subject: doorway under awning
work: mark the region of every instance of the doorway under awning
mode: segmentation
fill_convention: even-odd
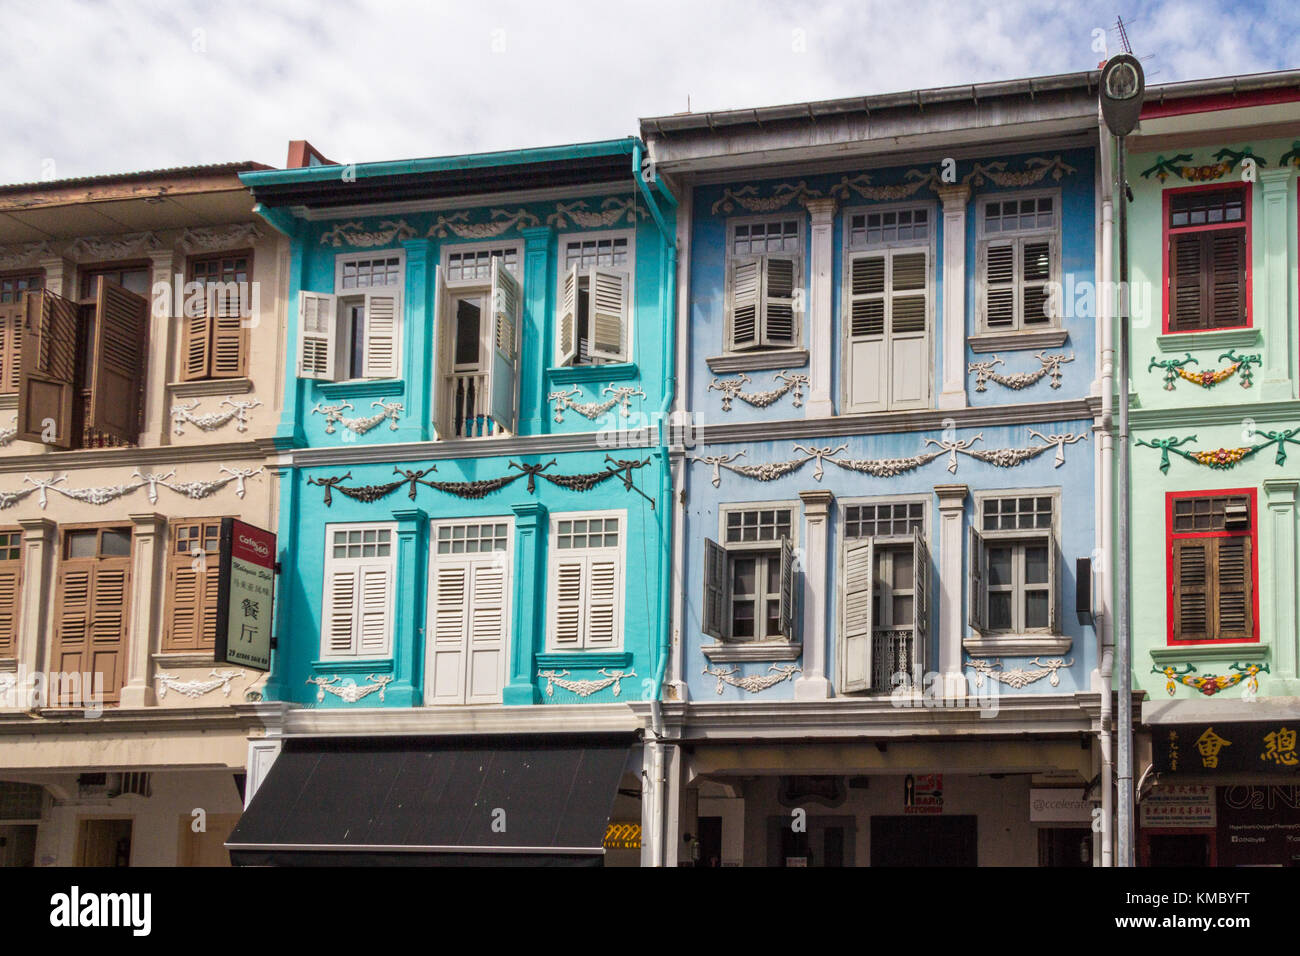
[[[340,866],[601,866],[605,833],[618,787],[637,737],[625,733],[451,737],[289,738],[226,844],[235,865]]]

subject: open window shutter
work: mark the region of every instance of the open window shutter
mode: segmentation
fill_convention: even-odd
[[[991,330],[1009,330],[1015,328],[1016,306],[1016,271],[1015,264],[1016,252],[1015,243],[1008,241],[986,242],[983,248],[982,278],[984,283],[985,305],[985,326]]]
[[[840,645],[845,692],[871,690],[874,550],[872,538],[848,542],[845,550],[844,569],[844,614],[843,635]]]
[[[92,373],[89,427],[125,442],[135,442],[139,435],[141,387],[147,357],[146,324],[149,303],[146,299],[101,276],[98,286],[94,345],[91,357]]]
[[[22,559],[0,562],[0,657],[15,657],[19,601],[21,582]]]
[[[249,347],[249,329],[246,319],[241,313],[244,302],[241,294],[221,296],[211,309],[212,315],[210,375],[214,378],[237,378],[247,375],[247,355]]]
[[[1207,236],[1210,258],[1208,328],[1223,328],[1243,325],[1246,320],[1246,238],[1244,229],[1234,229],[1229,232],[1213,233]]]
[[[1060,543],[1054,536],[1049,542],[1048,596],[1049,608],[1049,621],[1050,633],[1057,635],[1062,634],[1061,621],[1061,571],[1062,559]]]
[[[565,276],[562,289],[558,334],[559,362],[560,366],[567,366],[572,364],[578,353],[577,318],[578,286],[578,269],[575,264]]]
[[[588,564],[588,592],[586,598],[586,647],[609,647],[617,645],[619,636],[618,597],[620,574],[619,562],[613,555],[591,555]]]
[[[1054,304],[1051,293],[1052,269],[1054,243],[1049,238],[1023,240],[1020,245],[1021,254],[1022,302],[1023,306],[1022,323],[1027,329],[1051,324],[1053,320]]]
[[[1170,241],[1169,258],[1170,262],[1169,323],[1171,330],[1186,330],[1204,328],[1206,320],[1206,302],[1204,269],[1207,249],[1204,235],[1194,233],[1173,236]]]
[[[186,381],[202,379],[208,377],[211,367],[211,355],[213,319],[208,314],[209,303],[206,299],[202,303],[196,302],[192,306],[187,306],[186,311],[198,310],[200,314],[183,316],[182,369],[181,380]]]
[[[1211,638],[1245,640],[1253,637],[1252,560],[1251,550],[1252,540],[1248,535],[1217,538],[1217,575],[1215,601],[1217,626]]]
[[[0,393],[14,393],[18,391],[21,372],[21,335],[26,313],[25,296],[19,296],[18,301],[10,304],[0,305]]]
[[[701,621],[703,633],[721,641],[725,636],[725,616],[727,573],[728,564],[726,551],[716,542],[710,539],[704,539],[704,585]]]
[[[492,322],[488,388],[489,400],[488,415],[499,429],[512,432],[516,429],[516,361],[521,293],[519,283],[503,264],[503,260],[500,256],[491,258],[491,296],[490,313]]]
[[[794,584],[794,567],[795,561],[793,548],[788,537],[781,540],[779,617],[780,631],[787,639],[793,639],[794,634],[795,595]]]
[[[751,348],[759,344],[759,307],[762,270],[761,262],[756,258],[733,259],[732,272],[731,349],[738,350]]]
[[[763,345],[778,346],[793,346],[797,340],[796,329],[797,316],[795,311],[796,289],[796,261],[791,257],[769,256],[764,261],[764,284],[762,300],[763,319],[761,341]]]
[[[358,569],[353,566],[339,566],[327,570],[323,616],[323,651],[325,655],[340,656],[352,656],[356,651]]]
[[[930,650],[930,557],[923,533],[915,530],[912,535],[914,587],[913,662],[913,675],[918,681],[929,670]]]
[[[299,316],[300,338],[298,360],[298,377],[329,381],[333,381],[336,376],[336,297],[330,294],[301,291],[299,299]]]
[[[453,367],[452,356],[455,316],[447,300],[443,268],[439,264],[435,269],[434,298],[434,330],[435,336],[434,380],[432,384],[433,404],[433,422],[440,438],[444,440],[455,437],[452,423],[454,402],[449,383],[449,377]]]
[[[595,268],[590,273],[589,286],[590,294],[589,329],[591,344],[589,350],[589,356],[619,362],[627,361],[627,320],[629,301],[629,277],[625,273]]]
[[[398,377],[397,360],[397,348],[400,325],[401,296],[392,292],[370,292],[365,294],[365,339],[364,378],[394,378]]]
[[[1213,636],[1210,632],[1210,589],[1207,571],[1213,564],[1215,538],[1190,538],[1177,540],[1173,543],[1173,636],[1175,640],[1203,640]]]
[[[554,636],[553,643],[556,648],[576,648],[581,646],[582,629],[583,595],[586,579],[586,560],[580,556],[560,558],[555,564],[555,578],[551,594],[551,605],[554,618],[553,632]]]
[[[45,441],[54,447],[66,449],[73,446],[73,415],[74,411],[78,320],[77,307],[70,301],[48,291],[27,292],[24,344],[22,351],[18,406],[17,439],[35,442]],[[46,420],[53,423],[52,436],[46,429]]]
[[[969,528],[968,567],[968,624],[974,631],[981,632],[986,628],[985,613],[986,600],[984,574],[985,556],[984,540],[973,525]]]

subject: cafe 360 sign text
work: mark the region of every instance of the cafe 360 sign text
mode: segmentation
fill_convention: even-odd
[[[233,518],[223,518],[221,523],[215,661],[269,672],[272,646],[273,609],[275,577],[276,535]]]

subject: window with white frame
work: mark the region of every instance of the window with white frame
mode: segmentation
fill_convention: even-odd
[[[557,363],[561,366],[594,365],[630,361],[631,292],[634,267],[633,238],[631,232],[585,234],[560,237],[559,290],[559,313],[557,335]]]
[[[928,407],[930,399],[931,264],[933,260],[929,205],[849,212],[846,217],[847,235],[844,292],[844,354],[845,410],[850,413]]]
[[[549,581],[548,591],[550,596],[549,645],[553,650],[617,649],[622,647],[626,521],[624,512],[576,512],[553,514],[550,522]]]
[[[391,655],[394,618],[396,555],[396,524],[332,524],[326,526],[321,651],[322,658],[383,658]]]
[[[426,700],[433,704],[499,703],[505,678],[508,647],[511,580],[510,548],[512,523],[504,518],[486,518],[469,521],[439,521],[433,523],[429,624],[426,633]]]
[[[1060,233],[1060,193],[1002,194],[981,199],[978,206],[978,251],[980,329],[985,332],[1013,332],[1058,327],[1060,318],[1059,297],[1052,292],[1058,287],[1061,268]]]
[[[300,332],[297,376],[326,381],[341,381],[378,378],[394,378],[398,376],[402,318],[402,290],[404,282],[404,252],[390,252],[379,254],[350,254],[337,257],[334,294],[300,291],[299,306]]]
[[[790,348],[798,345],[800,337],[802,264],[804,252],[802,224],[799,216],[775,216],[770,218],[733,220],[728,225],[726,346],[729,351],[748,351]]]
[[[435,377],[435,424],[442,439],[500,436],[516,429],[519,325],[522,306],[522,287],[518,277],[522,252],[518,244],[478,244],[446,249],[435,279],[436,372]]]
[[[794,628],[794,508],[789,506],[748,506],[724,510],[721,518],[723,544],[710,539],[705,540],[703,632],[721,641],[752,642],[791,640]]]
[[[969,623],[976,632],[991,634],[1060,634],[1059,608],[1060,558],[1057,530],[1058,492],[1033,490],[990,494],[979,498],[975,522],[970,529],[970,552]]]
[[[839,632],[840,679],[842,691],[889,691],[899,686],[916,687],[927,668],[930,632],[930,559],[926,543],[924,499],[864,503],[846,506],[844,513],[842,623]]]

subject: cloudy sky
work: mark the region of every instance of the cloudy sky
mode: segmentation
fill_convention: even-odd
[[[1095,69],[1103,42],[1116,52],[1115,13],[1133,14],[1128,33],[1152,83],[1300,67],[1300,5],[1293,0],[1163,0],[1118,7],[1066,2],[815,2],[808,0],[657,0],[653,2],[381,0],[187,0],[4,0],[6,136],[0,139],[0,183],[251,159],[282,167],[290,139],[305,138],[336,162],[360,162],[597,140],[636,134],[636,119],[686,110],[717,110]]]

